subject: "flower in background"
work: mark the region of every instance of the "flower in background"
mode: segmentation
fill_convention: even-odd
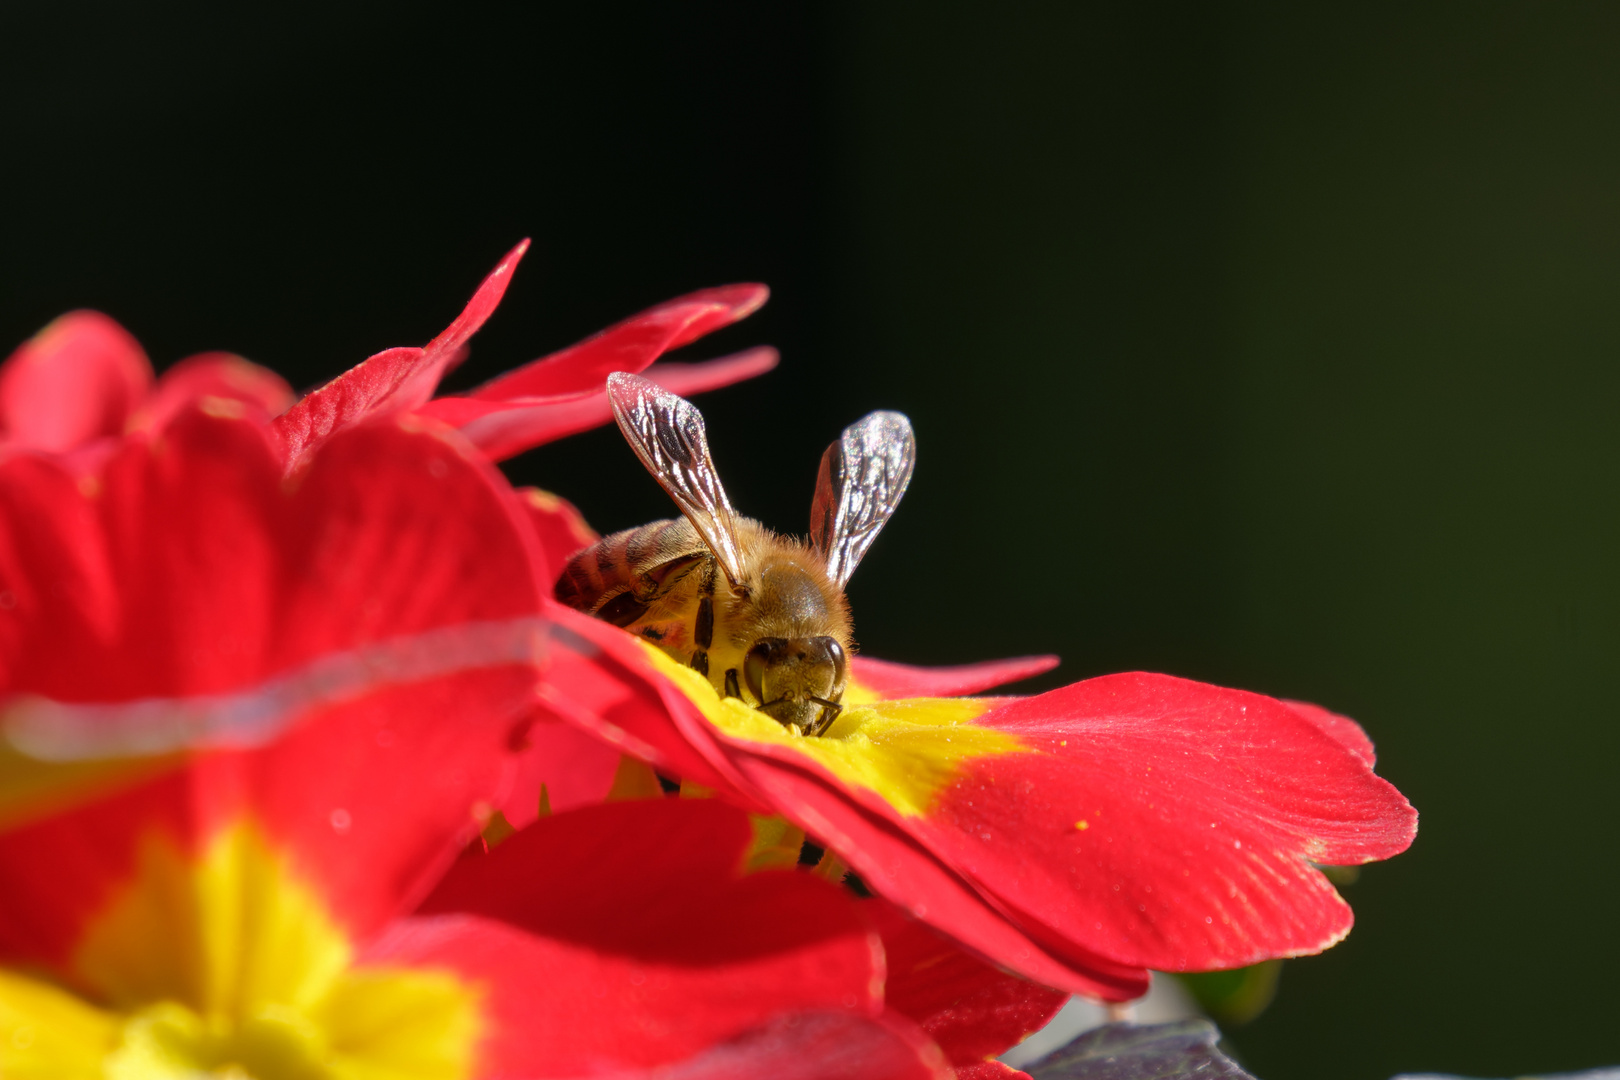
[[[0,368],[0,450],[57,454],[78,471],[90,472],[115,450],[119,439],[131,430],[151,430],[163,425],[183,408],[211,398],[216,407],[254,416],[264,423],[293,404],[295,396],[284,380],[273,372],[228,353],[205,353],[184,359],[155,379],[148,357],[135,339],[112,319],[95,311],[73,311],[56,319],[16,349]]]
[[[268,424],[288,473],[303,467],[322,444],[338,432],[379,415],[410,411],[441,420],[497,461],[551,440],[601,425],[612,418],[603,387],[611,371],[635,371],[679,393],[699,393],[761,374],[777,364],[776,350],[764,346],[701,363],[656,362],[661,356],[749,315],[764,303],[769,293],[763,285],[743,284],[703,290],[657,305],[575,345],[510,371],[467,393],[433,398],[441,379],[467,357],[470,340],[494,312],[529,244],[524,240],[487,276],[457,320],[426,346],[391,348],[372,356],[299,400],[275,373],[227,353],[206,353],[180,361],[155,380],[145,353],[131,335],[107,316],[87,310],[59,317],[16,350],[0,368],[0,447],[56,453],[82,472],[95,467],[127,432],[158,428],[181,409],[201,403]]]
[[[329,438],[291,483],[264,425],[196,407],[119,443],[97,469],[80,473],[50,454],[17,452],[0,461],[0,881],[0,1072],[9,1077],[252,1075],[258,1077],[640,1076],[673,1065],[685,1076],[829,1075],[857,1060],[867,1076],[946,1076],[945,1059],[917,1024],[958,1045],[962,1023],[940,1002],[909,1001],[917,1020],[884,1003],[882,937],[848,893],[806,874],[741,872],[752,836],[745,813],[718,803],[630,803],[553,816],[485,853],[464,854],[508,780],[532,711],[547,643],[543,565],[524,506],[484,457],[448,427],[409,416],[363,424]],[[989,994],[1006,977],[984,968],[968,991]]]
[[[660,356],[751,314],[765,302],[769,292],[763,285],[743,284],[704,290],[655,306],[580,343],[506,373],[467,394],[432,398],[441,378],[465,358],[469,340],[496,309],[529,243],[523,240],[487,277],[459,317],[426,347],[386,349],[318,388],[276,419],[274,429],[284,441],[288,472],[294,471],[330,434],[381,412],[414,411],[452,425],[494,460],[500,460],[540,444],[606,423],[612,416],[605,392],[606,375],[619,370],[643,371],[661,385],[694,393],[727,385],[770,370],[777,362],[776,350],[764,347],[701,363],[654,363]]]

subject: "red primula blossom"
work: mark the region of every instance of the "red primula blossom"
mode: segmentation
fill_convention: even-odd
[[[660,356],[749,315],[765,302],[769,292],[763,285],[743,284],[704,290],[661,304],[571,347],[506,373],[467,394],[431,398],[441,378],[466,356],[467,343],[497,307],[528,244],[526,240],[513,249],[481,285],[463,312],[445,331],[423,348],[396,348],[377,354],[304,398],[275,421],[274,428],[284,440],[288,471],[296,471],[307,456],[335,431],[380,412],[409,410],[434,417],[456,428],[493,459],[502,459],[534,446],[606,423],[612,416],[605,393],[606,375],[619,370],[642,371],[665,387],[685,387],[694,393],[726,385],[768,371],[778,361],[775,349],[761,348],[698,364],[666,363],[649,367]]]
[[[269,424],[288,473],[298,470],[331,435],[377,415],[410,411],[434,417],[457,429],[490,457],[499,460],[553,439],[601,425],[612,417],[604,391],[605,377],[613,371],[637,371],[679,393],[699,393],[761,374],[776,365],[776,351],[765,346],[703,363],[654,362],[664,354],[749,315],[765,302],[769,292],[763,285],[743,284],[704,290],[660,304],[571,347],[517,368],[466,394],[432,398],[441,379],[467,356],[469,341],[494,312],[529,244],[526,240],[511,251],[483,282],[459,317],[427,346],[385,349],[296,402],[286,383],[270,371],[224,353],[205,354],[180,362],[154,382],[150,364],[137,342],[110,318],[95,312],[73,312],[54,321],[0,365],[0,447],[53,452],[83,471],[93,467],[125,433],[162,423],[181,407],[203,401]]]
[[[554,811],[595,804],[608,795],[621,768],[618,746],[583,733],[580,726],[555,718],[530,730],[529,742],[532,752],[524,757],[518,781],[500,807],[513,826],[520,827],[536,819],[543,786],[547,805]],[[1040,656],[947,667],[926,668],[857,656],[851,659],[855,681],[865,692],[887,698],[928,695],[969,694],[1045,672],[1058,665],[1057,657]],[[623,666],[607,668],[560,650],[554,660],[560,667],[550,682],[557,692],[578,703],[589,701],[592,712],[604,717],[617,707],[661,714],[665,706],[647,695],[648,681],[662,678],[643,666],[639,677]],[[547,566],[563,566],[569,556],[601,539],[569,502],[548,492],[528,487],[521,492]],[[587,620],[581,628],[579,613],[560,605],[547,608],[553,620],[583,629],[588,635],[599,630]]]
[[[554,679],[546,690],[550,712],[672,776],[758,811],[779,814],[843,858],[868,887],[990,959],[1041,983],[1106,1000],[1127,1000],[1146,991],[1149,969],[1183,971],[1229,968],[1323,950],[1349,933],[1352,912],[1316,866],[1358,864],[1390,857],[1412,843],[1417,815],[1396,789],[1373,773],[1372,745],[1355,722],[1312,706],[1155,674],[1135,673],[1092,679],[1031,698],[952,698],[915,695],[971,693],[1051,667],[1051,657],[931,670],[855,658],[844,712],[823,737],[803,737],[736,699],[721,698],[706,679],[619,629],[567,612],[552,612],[558,624],[594,643],[596,675]],[[662,711],[637,700],[635,674],[650,664],[662,673]],[[548,535],[563,543],[570,531],[556,526]]]
[[[233,1067],[255,1075],[402,1068],[409,1075],[572,1075],[609,1066],[628,1071],[710,1055],[801,1053],[833,1035],[890,1055],[895,1075],[929,1075],[918,1038],[883,1022],[873,942],[849,899],[806,875],[736,876],[748,832],[739,812],[718,806],[629,805],[555,818],[443,876],[477,825],[477,806],[498,790],[534,687],[542,589],[523,517],[493,472],[454,438],[418,424],[360,428],[331,440],[290,490],[262,428],[241,421],[185,414],[154,438],[129,440],[88,483],[45,459],[16,455],[3,466],[0,650],[5,692],[0,889],[0,1063],[7,1075],[175,1075]],[[640,858],[601,860],[605,844],[641,846]],[[782,1012],[815,1014],[792,1030],[771,1028]],[[761,904],[793,917],[747,920]]]
[[[1146,988],[1146,969],[1201,970],[1319,951],[1349,932],[1351,912],[1313,864],[1360,863],[1398,854],[1414,836],[1416,814],[1395,789],[1373,774],[1370,744],[1355,723],[1317,709],[1162,676],[1126,675],[1082,683],[1027,700],[923,697],[974,693],[1050,668],[1050,656],[931,670],[856,657],[846,713],[826,738],[800,739],[649,650],[648,660],[667,674],[663,711],[641,699],[645,664],[624,654],[627,637],[556,610],[550,616],[607,654],[548,680],[553,714],[668,773],[713,789],[751,808],[780,813],[839,852],[877,890],[995,961],[1052,985],[1109,999],[1133,998]],[[340,423],[292,421],[300,417],[361,416],[380,407],[414,407],[459,425],[493,455],[606,420],[605,377],[745,314],[764,294],[718,289],[668,306],[667,320],[650,313],[468,395],[418,405],[503,292],[521,245],[486,281],[459,320],[425,350],[385,352],[316,393],[278,420],[294,470],[298,454]],[[571,806],[604,796],[614,776],[614,759],[574,739],[561,722],[536,730],[527,776],[503,807],[518,825],[536,814],[540,784]],[[594,535],[561,500],[535,492],[531,508],[556,564]],[[388,397],[408,383],[407,400]]]
[[[822,738],[790,732],[622,632],[549,601],[550,568],[593,535],[564,502],[538,491],[514,501],[485,462],[607,420],[606,375],[641,369],[681,394],[738,380],[775,363],[768,349],[691,367],[652,363],[660,355],[751,312],[765,297],[757,285],[711,290],[668,303],[463,396],[431,397],[497,303],[525,246],[520,244],[485,281],[460,317],[428,346],[381,352],[288,408],[278,384],[255,377],[244,390],[200,360],[155,384],[134,342],[99,315],[65,316],[0,370],[1,482],[14,525],[0,542],[0,658],[9,698],[0,758],[0,826],[33,827],[79,796],[192,777],[231,796],[218,815],[199,794],[177,799],[197,820],[172,836],[162,858],[206,877],[210,850],[197,838],[227,820],[227,834],[296,878],[311,857],[283,844],[280,819],[193,760],[256,761],[329,714],[417,717],[435,769],[398,788],[393,834],[441,846],[396,855],[394,876],[354,857],[329,871],[417,899],[472,820],[464,797],[548,836],[572,815],[532,825],[543,813],[602,802],[627,774],[620,752],[755,814],[784,818],[844,859],[873,891],[987,959],[1047,985],[1116,1001],[1142,993],[1149,968],[1196,971],[1321,950],[1348,932],[1351,913],[1315,866],[1385,859],[1411,843],[1416,816],[1400,794],[1373,773],[1372,747],[1355,723],[1316,708],[1157,675],[1116,675],[1025,698],[957,698],[1050,668],[1051,657],[929,670],[855,657],[843,714]],[[883,1036],[909,1015],[969,1073],[995,1074],[983,1057],[1056,999],[941,945],[977,982],[940,1006],[926,978],[895,994]],[[411,454],[364,456],[388,437],[449,448],[442,475],[475,474],[502,495],[499,515],[421,495],[421,479],[374,487]],[[203,511],[172,447],[207,434],[257,457],[234,481],[246,503]],[[354,922],[342,885],[319,902],[351,944],[392,924],[397,898]],[[404,522],[464,514],[467,538],[443,547],[399,547]],[[298,500],[341,514],[358,546],[286,516]],[[334,801],[305,830],[354,836],[353,807]],[[53,893],[37,910],[61,915],[60,949],[85,927]],[[453,815],[422,793],[435,775],[461,785]],[[1001,992],[1018,1004],[1004,1031],[985,1020]],[[872,914],[902,957],[919,941]],[[746,1046],[778,1045],[788,1035],[765,1024]],[[792,837],[758,817],[754,829],[788,850]],[[29,958],[73,980],[62,954]],[[319,783],[283,781],[306,800]],[[437,603],[461,614],[433,623]],[[351,747],[345,768],[370,759]],[[394,572],[392,593],[372,579]]]
[[[986,1060],[1050,1017],[1059,997],[979,963],[893,910],[801,872],[741,873],[755,838],[745,812],[717,801],[656,800],[599,806],[540,820],[490,851],[462,854],[513,775],[541,676],[582,672],[592,659],[553,633],[534,501],[524,502],[464,439],[443,425],[408,416],[360,425],[329,438],[289,483],[267,427],[206,404],[123,440],[88,472],[47,453],[15,452],[0,462],[0,1072],[9,1077],[181,1076],[220,1072],[264,1077],[677,1075],[695,1080],[763,1075],[917,1077],[1009,1075]]]
[[[74,311],[59,317],[18,348],[0,367],[0,451],[27,451],[57,454],[78,471],[90,472],[113,451],[125,433],[159,427],[181,409],[209,399],[215,408],[252,416],[264,422],[288,408],[296,398],[283,379],[272,372],[228,353],[204,353],[183,360],[155,379],[147,356],[132,336],[109,317],[93,311]]]
[[[432,399],[440,379],[467,355],[468,342],[497,307],[529,243],[524,240],[495,267],[451,326],[426,346],[385,349],[298,401],[279,375],[228,353],[207,353],[182,360],[154,380],[150,363],[136,340],[108,316],[84,310],[59,317],[0,364],[0,454],[48,454],[79,475],[90,475],[116,450],[125,434],[153,431],[185,409],[200,407],[216,416],[241,416],[264,426],[284,472],[296,472],[334,434],[380,416],[414,411],[451,425],[495,459],[607,422],[612,416],[604,391],[606,375],[615,370],[639,371],[677,392],[696,393],[768,372],[776,363],[776,351],[762,347],[703,363],[655,362],[662,355],[756,311],[769,294],[765,286],[746,284],[703,290],[659,305],[568,348],[514,370],[467,394]],[[546,779],[556,809],[598,802],[607,790],[620,756],[570,725],[555,723],[533,732],[529,791]],[[533,525],[546,533],[578,519],[552,513],[558,501],[531,491]],[[517,825],[534,819],[535,805],[522,798],[507,809]],[[547,534],[547,544],[572,550],[568,539]]]
[[[298,401],[275,373],[227,353],[206,353],[183,360],[154,380],[150,363],[135,339],[104,314],[82,311],[62,316],[17,349],[0,368],[0,452],[50,453],[78,473],[91,473],[116,450],[124,434],[153,431],[184,409],[200,406],[216,415],[241,416],[267,426],[285,471],[294,472],[333,434],[381,415],[411,411],[450,423],[493,459],[607,422],[612,417],[603,386],[612,371],[640,372],[679,394],[696,393],[761,374],[776,364],[776,351],[765,347],[702,363],[655,362],[659,357],[756,311],[769,294],[764,286],[747,284],[703,290],[656,306],[569,348],[514,370],[467,394],[432,398],[440,379],[466,356],[469,341],[496,309],[528,245],[514,247],[479,287],[461,314],[428,346],[386,349]],[[556,723],[534,731],[524,796],[503,807],[517,825],[533,820],[536,804],[525,795],[546,781],[552,806],[557,809],[599,802],[611,783],[619,755],[570,725]],[[969,693],[1046,669],[1053,658],[943,670],[937,673],[859,658],[856,667],[878,687],[905,686],[914,692]],[[594,538],[577,514],[554,496],[530,491],[532,520],[549,552],[565,556]]]

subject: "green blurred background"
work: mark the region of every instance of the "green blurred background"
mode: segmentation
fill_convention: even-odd
[[[1265,1080],[1382,1078],[1404,1069],[1502,1076],[1620,1062],[1616,662],[1620,649],[1620,423],[1620,8],[1605,4],[969,5],[864,4],[497,7],[73,5],[0,9],[0,339],[17,342],[64,308],[95,305],[129,324],[162,366],[201,348],[232,348],[311,385],[383,346],[424,342],[450,319],[478,279],[521,235],[537,245],[458,383],[466,385],[673,294],[732,279],[768,280],[777,296],[762,314],[695,350],[703,356],[765,340],[784,349],[778,373],[704,398],[717,458],[739,507],[782,529],[803,528],[818,453],[845,423],[880,405],[908,410],[920,434],[920,466],[906,504],[851,586],[861,641],[871,654],[928,663],[1057,650],[1063,680],[1132,667],[1161,670],[1318,702],[1360,718],[1424,820],[1414,850],[1347,887],[1359,925],[1339,948],[1286,966],[1277,1003],[1230,1039]],[[610,430],[520,458],[511,473],[571,496],[604,531],[667,515],[667,503]]]

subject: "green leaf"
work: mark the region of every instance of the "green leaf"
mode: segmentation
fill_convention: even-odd
[[[1190,993],[1203,1011],[1228,1028],[1248,1023],[1260,1015],[1274,998],[1283,961],[1273,960],[1248,967],[1224,971],[1193,973],[1176,973],[1176,977]]]
[[[1064,1047],[1024,1067],[1034,1080],[1172,1080],[1195,1077],[1199,1080],[1254,1080],[1215,1048],[1220,1033],[1206,1020],[1188,1020],[1158,1025],[1111,1024],[1091,1030]]]

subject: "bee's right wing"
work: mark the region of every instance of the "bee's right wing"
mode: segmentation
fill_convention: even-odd
[[[811,543],[826,560],[829,576],[842,588],[897,506],[906,489],[915,464],[915,440],[909,420],[901,413],[878,411],[847,428],[822,456],[811,513]]]
[[[607,377],[607,394],[619,426],[633,450],[698,531],[732,585],[741,581],[741,557],[734,524],[735,514],[711,461],[702,416],[693,405],[649,380],[622,372]]]

